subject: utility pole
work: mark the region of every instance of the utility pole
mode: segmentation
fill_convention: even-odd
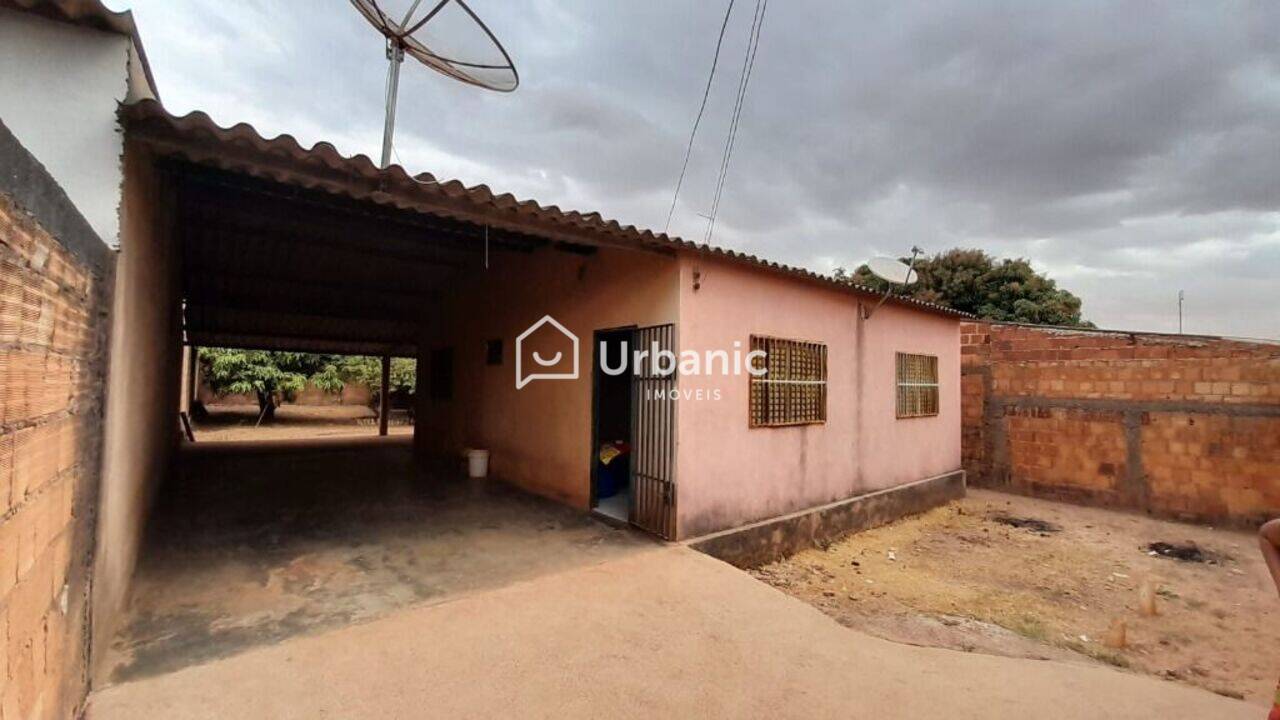
[[[1183,290],[1178,290],[1178,333],[1183,335],[1183,314],[1184,292]]]

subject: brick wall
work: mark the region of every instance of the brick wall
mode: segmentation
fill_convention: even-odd
[[[71,718],[82,703],[87,683],[87,624],[93,542],[93,519],[100,465],[106,311],[111,263],[106,248],[52,182],[0,124],[0,314],[0,719]],[[49,230],[68,235],[66,243]]]
[[[963,460],[971,483],[1060,499],[1147,510],[1156,514],[1195,520],[1249,523],[1280,514],[1280,344],[1209,337],[1089,331],[977,322],[962,325]]]
[[[283,404],[308,406],[333,405],[367,406],[371,404],[373,395],[369,386],[359,383],[346,383],[344,389],[338,393],[330,393],[320,389],[309,381],[305,389],[297,394],[292,400],[286,400]],[[251,394],[217,394],[205,383],[201,383],[198,392],[199,400],[206,405],[219,404],[244,405],[257,405],[256,396]]]

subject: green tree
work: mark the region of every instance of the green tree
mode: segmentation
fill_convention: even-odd
[[[328,393],[341,393],[347,383],[365,384],[371,389],[375,401],[381,388],[381,361],[378,357],[212,348],[200,348],[200,355],[204,379],[216,393],[251,394],[255,396],[264,420],[271,420],[280,401],[291,399],[310,382],[319,389]],[[393,358],[391,368],[391,390],[412,393],[416,390],[416,360],[409,358]]]
[[[919,280],[906,288],[905,294],[914,298],[939,304],[992,320],[1052,325],[1093,327],[1081,317],[1081,300],[1069,291],[1059,288],[1054,280],[1036,272],[1026,259],[996,259],[982,250],[956,248],[933,256],[917,258],[915,264]],[[836,278],[883,292],[890,285],[871,274],[865,264],[850,274],[842,268],[836,270]]]
[[[220,394],[253,394],[257,399],[262,418],[269,421],[274,415],[275,408],[281,399],[291,396],[304,388],[308,379],[323,370],[323,362],[316,356],[300,353],[243,350],[219,348],[200,348],[200,355],[204,379],[214,391]]]
[[[336,390],[326,390],[332,392],[341,392],[344,382],[362,384],[370,388],[376,399],[381,389],[381,361],[379,357],[365,356],[331,356],[331,363],[325,367],[325,373],[336,386]],[[391,361],[390,374],[390,392],[404,392],[410,394],[416,391],[416,359],[393,357]]]

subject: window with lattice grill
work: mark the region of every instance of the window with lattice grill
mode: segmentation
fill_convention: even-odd
[[[760,336],[750,336],[751,351],[763,351],[764,356],[752,355],[752,366],[757,371],[750,376],[750,427],[772,427],[824,423],[827,416],[827,348],[824,344]],[[758,374],[761,369],[766,370],[763,375]]]
[[[939,411],[939,390],[937,360],[936,356],[896,353],[897,404],[897,418],[923,417],[937,415]]]

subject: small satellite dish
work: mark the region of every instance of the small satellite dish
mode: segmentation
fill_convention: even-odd
[[[885,289],[884,293],[877,304],[871,308],[862,307],[862,318],[867,321],[884,303],[893,291],[893,285],[908,285],[918,280],[918,274],[914,267],[916,259],[923,251],[917,246],[913,246],[910,264],[904,263],[894,258],[881,256],[872,258],[866,264],[870,272],[877,277],[889,283],[890,287]]]
[[[905,285],[915,282],[917,278],[917,272],[910,266],[896,259],[888,257],[875,257],[867,262],[867,266],[871,273],[877,277],[892,284]]]
[[[432,0],[424,5],[423,0],[350,0],[353,6],[386,38],[386,51],[389,62],[386,91],[386,114],[381,163],[385,169],[390,163],[399,80],[399,69],[406,54],[442,74],[477,87],[503,92],[512,92],[519,86],[519,76],[509,55],[489,29],[463,0]]]

